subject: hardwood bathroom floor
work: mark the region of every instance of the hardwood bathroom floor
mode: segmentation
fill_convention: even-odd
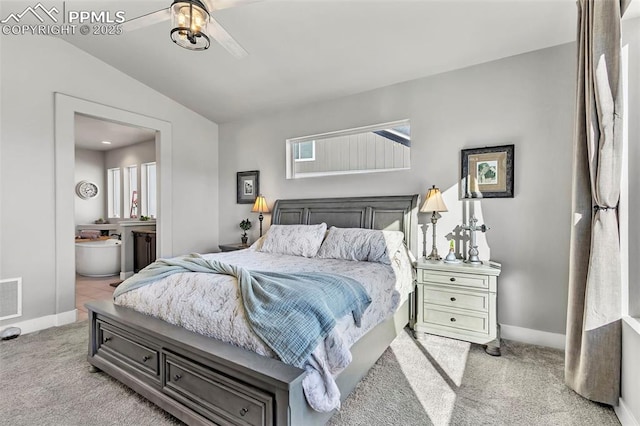
[[[85,277],[80,275],[76,275],[76,309],[78,310],[77,321],[80,321],[88,319],[88,314],[84,304],[87,302],[95,300],[107,300],[111,298],[115,287],[110,286],[111,283],[115,283],[120,281],[119,276],[115,275],[110,277],[98,278]]]

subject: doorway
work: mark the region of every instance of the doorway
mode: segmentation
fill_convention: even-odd
[[[75,259],[76,263],[75,292],[75,304],[78,321],[87,319],[86,302],[97,300],[109,300],[116,285],[129,275],[128,269],[134,261],[127,258],[134,255],[131,245],[130,230],[135,227],[156,233],[157,202],[156,130],[119,123],[77,113],[74,118],[75,164]]]
[[[158,232],[157,247],[159,256],[172,256],[171,201],[171,123],[154,118],[62,94],[55,93],[55,197],[56,201],[55,214],[56,278],[56,313],[75,311],[75,279],[76,269],[74,240],[70,237],[76,233],[75,214],[75,157],[75,119],[77,114],[112,123],[154,130],[156,160],[157,204],[156,228]]]

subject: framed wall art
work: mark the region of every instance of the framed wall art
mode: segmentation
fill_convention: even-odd
[[[462,199],[487,198],[514,198],[514,144],[501,146],[465,149],[461,151],[461,175],[460,186]]]
[[[255,170],[253,171],[237,172],[237,204],[252,204],[254,203],[259,192],[259,171]]]

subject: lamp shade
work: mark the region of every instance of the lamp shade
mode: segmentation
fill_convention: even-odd
[[[420,212],[444,212],[448,211],[446,206],[443,200],[440,190],[433,185],[432,188],[429,189],[424,202],[420,209]]]
[[[265,213],[269,213],[269,211],[265,197],[261,195],[260,195],[256,197],[256,200],[253,206],[251,211],[254,212]]]
[[[209,19],[209,15],[207,10],[203,3],[199,0],[175,0],[171,6],[172,23],[171,38],[175,43],[184,48],[191,50],[206,50],[210,45],[209,37],[207,35],[207,26]]]

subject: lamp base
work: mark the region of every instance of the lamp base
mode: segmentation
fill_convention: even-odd
[[[431,219],[433,234],[433,241],[432,250],[429,256],[426,257],[427,260],[431,260],[438,261],[443,259],[438,255],[438,251],[436,245],[436,226],[438,218],[438,213],[435,211],[433,211]]]
[[[426,258],[426,260],[431,260],[438,261],[443,259],[438,255],[437,249],[433,248],[431,253]]]

